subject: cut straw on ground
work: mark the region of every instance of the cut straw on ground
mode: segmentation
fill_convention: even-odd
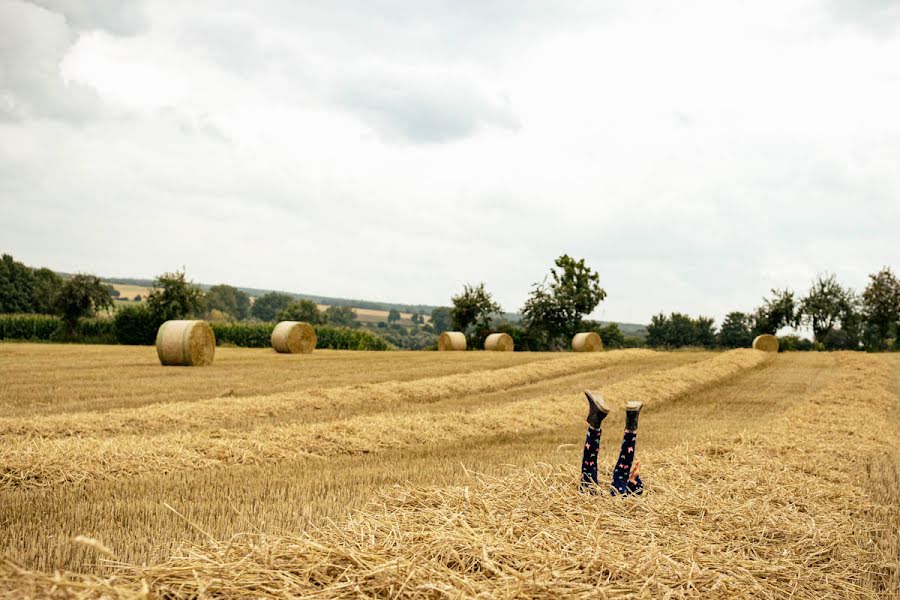
[[[880,506],[866,485],[866,466],[872,457],[896,451],[897,438],[891,438],[889,417],[897,402],[892,373],[883,360],[863,355],[840,355],[838,374],[820,391],[791,408],[764,429],[743,435],[695,440],[664,452],[650,451],[640,456],[646,473],[652,473],[645,497],[620,498],[577,493],[578,470],[574,465],[544,464],[494,477],[472,474],[468,484],[448,487],[402,487],[380,497],[344,523],[331,524],[309,533],[272,538],[249,534],[187,547],[164,562],[144,567],[121,565],[114,578],[33,572],[8,562],[0,568],[0,582],[22,595],[97,598],[234,598],[257,597],[339,598],[378,597],[430,598],[689,597],[718,598],[890,598],[900,592],[896,547],[880,543],[886,517],[897,519],[898,506]]]

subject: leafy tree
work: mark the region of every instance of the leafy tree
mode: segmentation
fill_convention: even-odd
[[[689,346],[698,346],[711,347],[715,345],[716,337],[713,319],[701,316],[695,319],[681,313],[673,313],[668,317],[661,313],[652,318],[648,326],[647,345],[654,347],[662,347],[675,348]]]
[[[862,295],[862,307],[866,322],[874,328],[873,336],[877,342],[877,347],[881,349],[885,348],[892,326],[897,327],[900,322],[900,282],[889,267],[884,267],[880,272],[869,275],[870,281]]]
[[[720,345],[727,348],[743,348],[750,347],[754,338],[751,328],[752,317],[742,312],[730,312],[725,318],[719,331],[718,340]]]
[[[389,312],[387,319],[389,324],[395,323],[401,320],[401,316],[398,310],[392,307]]]
[[[493,300],[491,294],[486,291],[483,282],[476,286],[465,285],[462,293],[451,298],[453,306],[450,310],[451,329],[465,333],[470,347],[477,347],[490,330],[493,320],[501,311],[500,305]]]
[[[352,307],[346,306],[340,306],[332,305],[327,308],[325,312],[325,319],[329,325],[348,327],[356,327],[360,324],[357,321],[357,314]]]
[[[434,330],[434,333],[439,334],[450,329],[451,323],[451,319],[450,315],[451,311],[451,307],[437,307],[431,310],[431,324]]]
[[[229,315],[235,319],[242,320],[248,318],[250,311],[250,298],[246,293],[232,286],[224,284],[220,284],[211,287],[206,294],[206,306],[208,311],[217,310]]]
[[[251,308],[251,313],[254,318],[263,321],[274,321],[278,312],[285,309],[291,301],[292,297],[286,294],[275,292],[269,292],[256,299]]]
[[[110,298],[119,298],[121,294],[112,284],[105,284],[103,286]]]
[[[752,314],[751,333],[755,335],[766,334],[775,335],[780,328],[788,326],[795,327],[800,324],[800,316],[793,292],[787,289],[771,289],[772,297],[763,299],[763,304]]]
[[[418,324],[423,320],[418,312],[413,312],[411,316],[411,322],[414,324]]]
[[[606,296],[606,292],[599,284],[599,275],[585,264],[584,259],[577,260],[564,254],[555,260],[555,267],[550,269],[550,284],[546,280],[535,285],[522,310],[526,327],[541,336],[549,346],[562,347],[567,345],[572,336],[582,328],[582,318],[592,312]]]
[[[41,268],[33,270],[34,281],[34,285],[32,289],[32,305],[31,310],[36,313],[47,314],[52,314],[56,305],[56,300],[63,283],[63,279],[53,271],[46,268]]]
[[[602,326],[598,323],[596,328],[592,327],[590,329],[597,332],[600,335],[604,348],[611,349],[625,348],[625,338],[623,333],[617,323],[608,323]]]
[[[807,295],[801,302],[800,311],[802,322],[811,326],[816,342],[823,342],[828,334],[846,318],[852,315],[854,298],[852,291],[845,289],[838,283],[834,274],[818,275]]]
[[[198,316],[204,312],[204,300],[202,291],[191,282],[186,281],[184,272],[178,271],[172,273],[165,273],[157,277],[154,282],[154,287],[150,292],[147,299],[148,307],[156,319],[161,322],[176,319],[182,319],[192,316]]]
[[[323,324],[324,320],[323,316],[316,303],[307,299],[301,299],[297,300],[293,300],[283,309],[277,313],[276,318],[279,321],[298,321],[305,322],[312,325]]]
[[[74,332],[80,318],[96,316],[97,311],[111,308],[113,303],[104,285],[98,277],[86,274],[77,274],[64,281],[56,298],[57,313],[61,316],[66,329],[69,334]]]
[[[0,313],[32,313],[35,283],[33,271],[22,263],[17,261],[9,254],[3,254],[0,260]]]

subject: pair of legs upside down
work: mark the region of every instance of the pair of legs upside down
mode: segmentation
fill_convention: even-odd
[[[626,404],[626,424],[621,449],[613,473],[610,491],[611,495],[641,495],[643,491],[643,483],[639,475],[640,463],[634,463],[638,418],[643,402],[631,401]],[[604,418],[609,414],[610,410],[599,393],[585,390],[589,406],[587,438],[584,447],[581,471],[581,490],[594,493],[598,490],[597,469],[597,462],[601,433],[601,425]]]

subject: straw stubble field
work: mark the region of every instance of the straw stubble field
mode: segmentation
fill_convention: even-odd
[[[625,351],[595,354],[318,352],[301,357],[258,350],[219,349],[213,366],[201,369],[162,369],[150,349],[0,344],[0,554],[0,589],[10,596],[175,597],[319,596],[506,597],[618,595],[736,597],[886,597],[900,592],[900,479],[898,475],[898,357],[851,354],[770,354],[749,350],[724,353]],[[580,495],[575,485],[584,431],[581,388],[600,388],[615,408],[630,399],[645,399],[638,451],[649,492],[639,500]],[[619,410],[605,422],[601,463],[610,466],[624,419]]]

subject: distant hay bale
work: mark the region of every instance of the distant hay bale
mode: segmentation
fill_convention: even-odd
[[[506,333],[493,333],[486,337],[484,347],[486,351],[514,351],[514,342],[511,336]]]
[[[769,352],[778,352],[779,348],[779,344],[776,336],[769,334],[762,334],[755,338],[752,343],[752,348],[758,350]]]
[[[282,321],[277,324],[271,335],[271,343],[273,348],[279,353],[306,354],[313,352],[316,346],[317,338],[315,330],[312,326],[305,322],[287,321]]]
[[[197,320],[171,320],[163,323],[159,328],[156,340],[156,346],[159,359],[163,366],[206,366],[212,364],[215,351],[215,337],[213,331],[205,321]]]
[[[438,351],[462,351],[466,350],[467,346],[466,338],[464,333],[456,331],[446,331],[440,334],[438,342]]]
[[[603,350],[603,346],[601,338],[597,332],[582,332],[576,334],[572,340],[572,350],[576,352],[590,352],[601,351]]]

